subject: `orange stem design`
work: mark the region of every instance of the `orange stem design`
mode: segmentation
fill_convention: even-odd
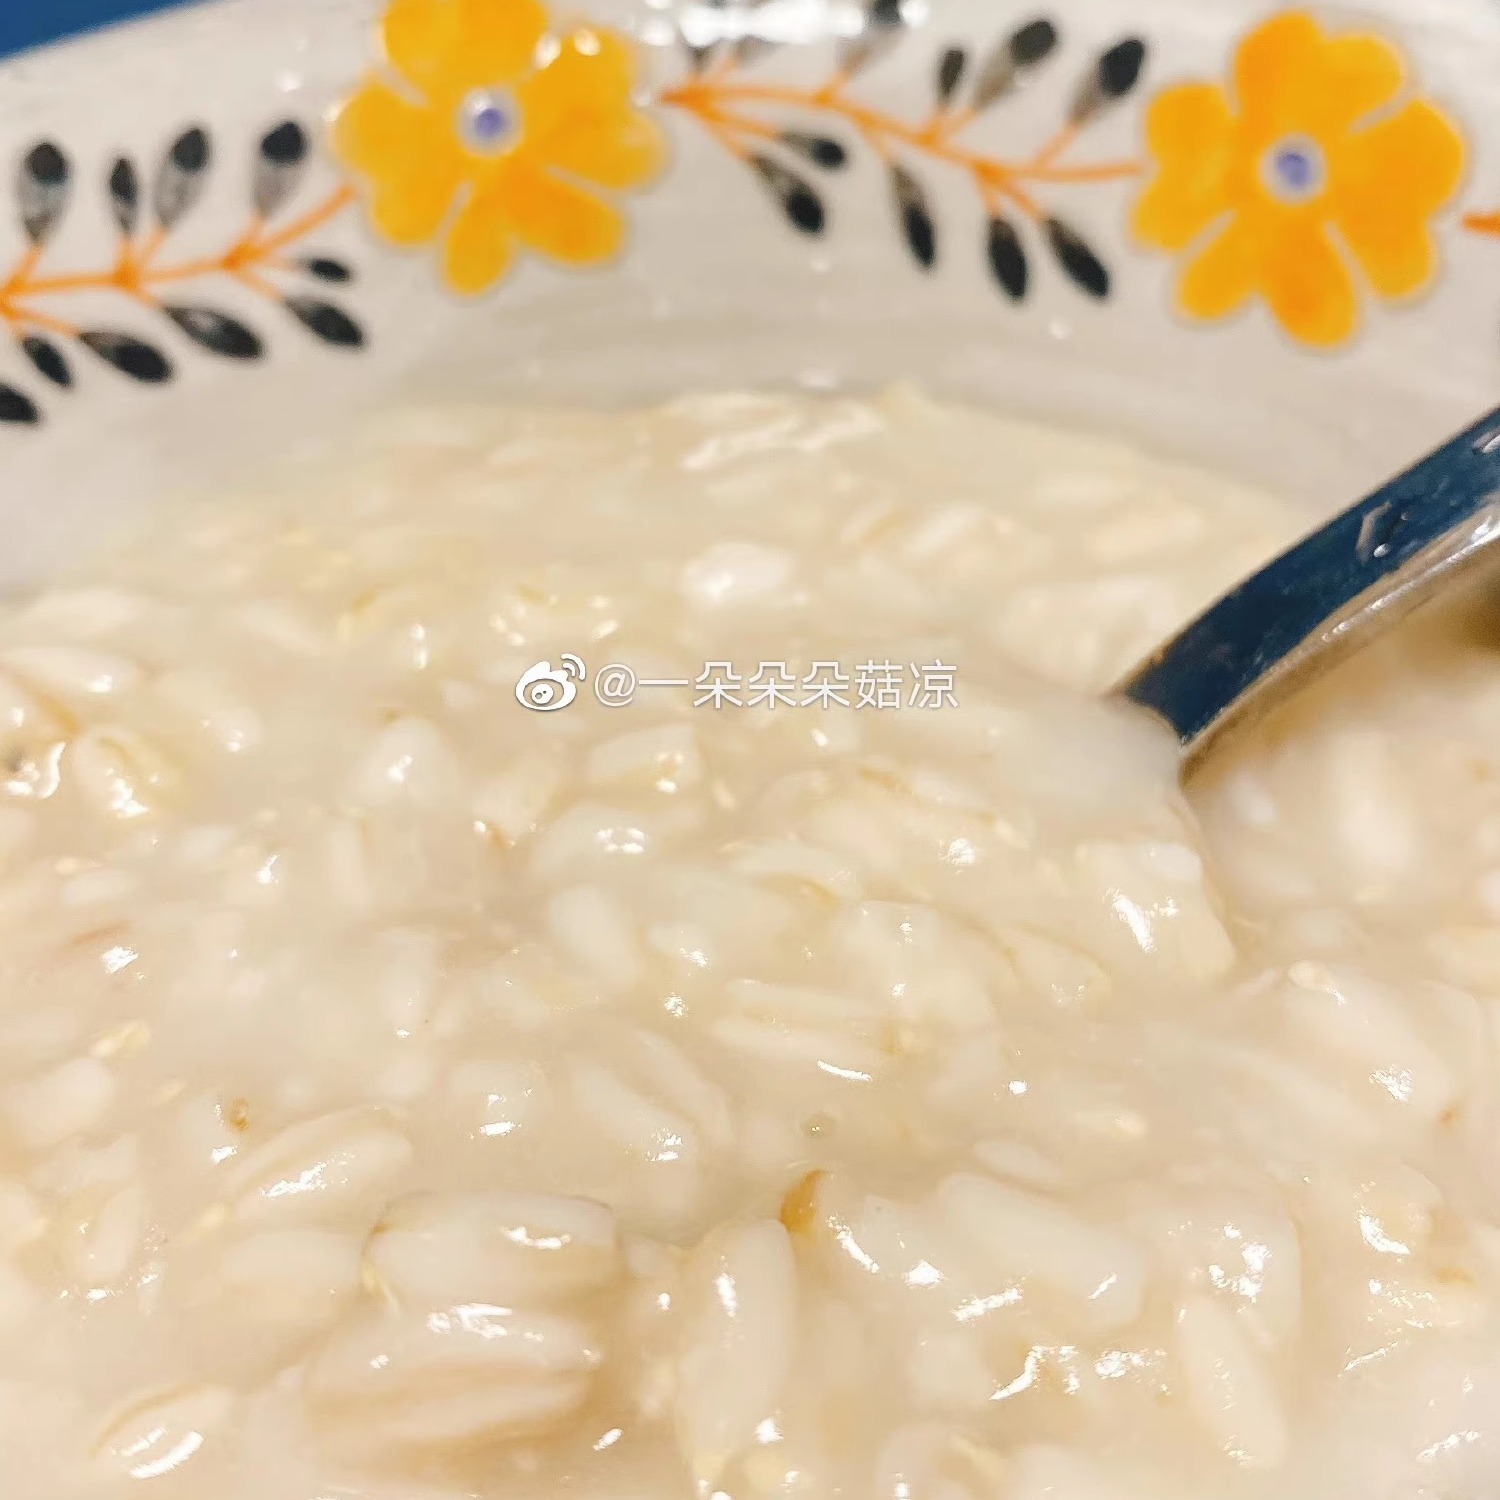
[[[1065,126],[1028,159],[1007,160],[970,149],[956,139],[975,117],[968,109],[934,116],[919,126],[864,105],[848,96],[841,76],[820,89],[732,82],[715,73],[664,90],[661,102],[693,115],[719,139],[774,136],[778,131],[743,111],[746,106],[782,105],[804,112],[831,114],[851,126],[883,160],[890,160],[894,146],[904,146],[969,173],[987,206],[1006,198],[1031,219],[1042,214],[1026,185],[1109,182],[1137,177],[1144,170],[1137,160],[1120,160],[1068,165],[1062,161],[1077,139],[1077,127]]]
[[[138,243],[128,237],[120,242],[114,263],[104,271],[45,276],[34,274],[41,255],[38,247],[29,247],[0,285],[0,318],[15,331],[28,326],[70,336],[77,331],[71,325],[27,305],[31,299],[88,290],[112,290],[148,305],[157,306],[152,287],[219,274],[229,275],[270,299],[279,295],[275,287],[254,274],[257,269],[285,268],[281,252],[342,212],[357,196],[353,187],[344,184],[330,193],[320,204],[270,235],[258,216],[222,254],[170,264],[155,263],[166,237],[160,229],[153,230]]]
[[[1500,238],[1500,210],[1483,213],[1470,213],[1463,216],[1462,221],[1463,227],[1473,232]]]

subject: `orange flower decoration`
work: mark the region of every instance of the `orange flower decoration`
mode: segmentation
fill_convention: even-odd
[[[1416,296],[1435,280],[1438,257],[1428,222],[1454,196],[1464,170],[1465,144],[1456,126],[1433,104],[1416,98],[1397,103],[1406,79],[1401,55],[1383,39],[1365,34],[1326,35],[1309,14],[1290,12],[1277,15],[1244,38],[1234,62],[1233,94],[1212,83],[1188,83],[1158,94],[1147,114],[1147,141],[1157,172],[1135,207],[1134,230],[1143,243],[1173,254],[1191,249],[1176,291],[1180,310],[1196,319],[1219,319],[1235,312],[1259,293],[1288,334],[1308,345],[1333,348],[1351,337],[1359,324],[1354,265],[1377,296],[1392,299]]]
[[[445,233],[444,272],[454,291],[471,294],[486,290],[507,272],[520,246],[558,262],[581,266],[604,262],[619,250],[626,232],[622,215],[610,201],[580,184],[617,192],[639,187],[656,175],[665,161],[664,139],[656,123],[633,107],[634,57],[625,39],[592,24],[554,36],[541,0],[393,0],[384,17],[381,40],[392,77],[371,76],[337,114],[332,137],[336,155],[370,182],[372,225],[387,240],[402,246],[425,245]]]

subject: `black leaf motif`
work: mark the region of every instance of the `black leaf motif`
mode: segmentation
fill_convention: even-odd
[[[23,392],[8,384],[0,383],[0,423],[36,425],[40,420],[42,414],[33,400]]]
[[[181,304],[163,304],[163,310],[183,332],[205,349],[228,358],[246,360],[259,358],[265,350],[262,342],[255,332],[236,319],[209,307]]]
[[[1101,300],[1108,297],[1110,290],[1110,273],[1084,239],[1072,228],[1056,218],[1047,218],[1044,227],[1049,244],[1060,265],[1075,285],[1092,296]]]
[[[926,193],[920,182],[903,166],[893,163],[891,169],[892,190],[903,235],[914,258],[924,270],[930,270],[936,262],[937,254],[936,230]]]
[[[342,310],[333,305],[315,298],[298,295],[288,295],[284,300],[286,306],[301,323],[323,342],[340,347],[358,348],[364,346],[365,338],[362,328]]]
[[[1044,61],[1055,49],[1059,39],[1056,27],[1050,20],[1039,18],[1022,26],[997,44],[981,65],[974,88],[972,106],[976,111],[985,109],[1014,90],[1025,71]]]
[[[840,73],[850,79],[888,54],[902,37],[905,23],[901,13],[899,0],[873,0],[866,10],[862,30],[841,45],[838,60]]]
[[[101,359],[123,373],[140,382],[156,384],[169,380],[173,372],[170,363],[157,347],[132,335],[112,330],[87,330],[78,335],[81,342]]]
[[[1080,126],[1088,122],[1107,104],[1126,95],[1134,88],[1142,73],[1146,57],[1146,46],[1139,38],[1126,38],[1104,52],[1081,84],[1073,103],[1069,118],[1073,125]]]
[[[1059,39],[1055,25],[1047,18],[1040,18],[1024,25],[1013,34],[1009,41],[1009,48],[1018,66],[1031,66],[1045,59],[1055,48]]]
[[[68,201],[71,173],[69,160],[53,142],[44,141],[32,146],[22,159],[18,170],[16,189],[23,226],[28,239],[34,245],[41,245],[48,239],[60,221]]]
[[[252,192],[255,209],[260,218],[271,218],[294,192],[300,182],[307,159],[309,144],[305,130],[294,120],[286,120],[265,134],[259,143],[255,165]]]
[[[992,273],[1002,289],[1015,301],[1023,300],[1028,289],[1029,275],[1028,261],[1018,233],[1012,224],[1002,216],[996,215],[989,220],[987,235],[987,257]]]
[[[113,164],[108,179],[108,187],[114,219],[121,233],[126,236],[132,235],[137,227],[139,213],[140,193],[139,179],[135,166],[129,158],[121,156]]]
[[[823,168],[830,170],[840,169],[847,164],[848,156],[845,147],[838,141],[830,137],[788,130],[782,132],[778,139],[783,145]]]
[[[21,340],[22,349],[34,367],[46,378],[59,387],[67,388],[73,385],[73,376],[69,364],[59,348],[51,341],[39,335],[29,334]]]
[[[945,108],[950,105],[962,81],[968,62],[968,53],[963,47],[950,46],[941,54],[936,75],[936,97],[939,108]]]
[[[170,229],[189,211],[201,195],[211,158],[209,137],[201,127],[194,126],[178,136],[169,149],[158,172],[153,193],[153,204],[158,221],[163,229]]]
[[[297,120],[287,119],[274,127],[263,136],[259,144],[259,153],[262,159],[280,166],[293,166],[305,160],[308,149],[308,140],[305,132]]]
[[[804,234],[815,235],[822,233],[826,220],[824,205],[818,193],[802,178],[769,156],[755,152],[748,158],[792,225]]]
[[[298,263],[304,270],[317,279],[332,283],[348,283],[354,279],[354,274],[351,268],[343,262],[329,257],[314,256],[304,258]]]

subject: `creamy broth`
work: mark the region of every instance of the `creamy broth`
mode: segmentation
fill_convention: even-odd
[[[636,414],[442,409],[397,412],[349,443],[337,469],[173,515],[144,542],[6,610],[0,622],[0,1493],[8,1500],[690,1500],[1399,1500],[1494,1493],[1500,1405],[1500,677],[1481,607],[1419,618],[1220,759],[1187,797],[1166,732],[1099,697],[1120,672],[1304,525],[1273,496],[1098,439],[943,406],[901,389],[875,401],[716,395]]]

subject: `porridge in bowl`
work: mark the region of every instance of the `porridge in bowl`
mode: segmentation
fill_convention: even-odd
[[[1216,764],[1188,802],[1167,732],[1098,696],[1137,657],[1302,529],[1298,515],[1262,493],[1105,442],[946,407],[901,390],[879,400],[701,397],[647,413],[411,411],[352,443],[337,474],[178,515],[143,545],[7,609],[0,630],[5,749],[0,843],[0,1473],[5,1500],[88,1500],[139,1493],[188,1500],[772,1500],[1190,1500],[1481,1495],[1499,1472],[1500,686],[1480,612],[1420,618]]]

